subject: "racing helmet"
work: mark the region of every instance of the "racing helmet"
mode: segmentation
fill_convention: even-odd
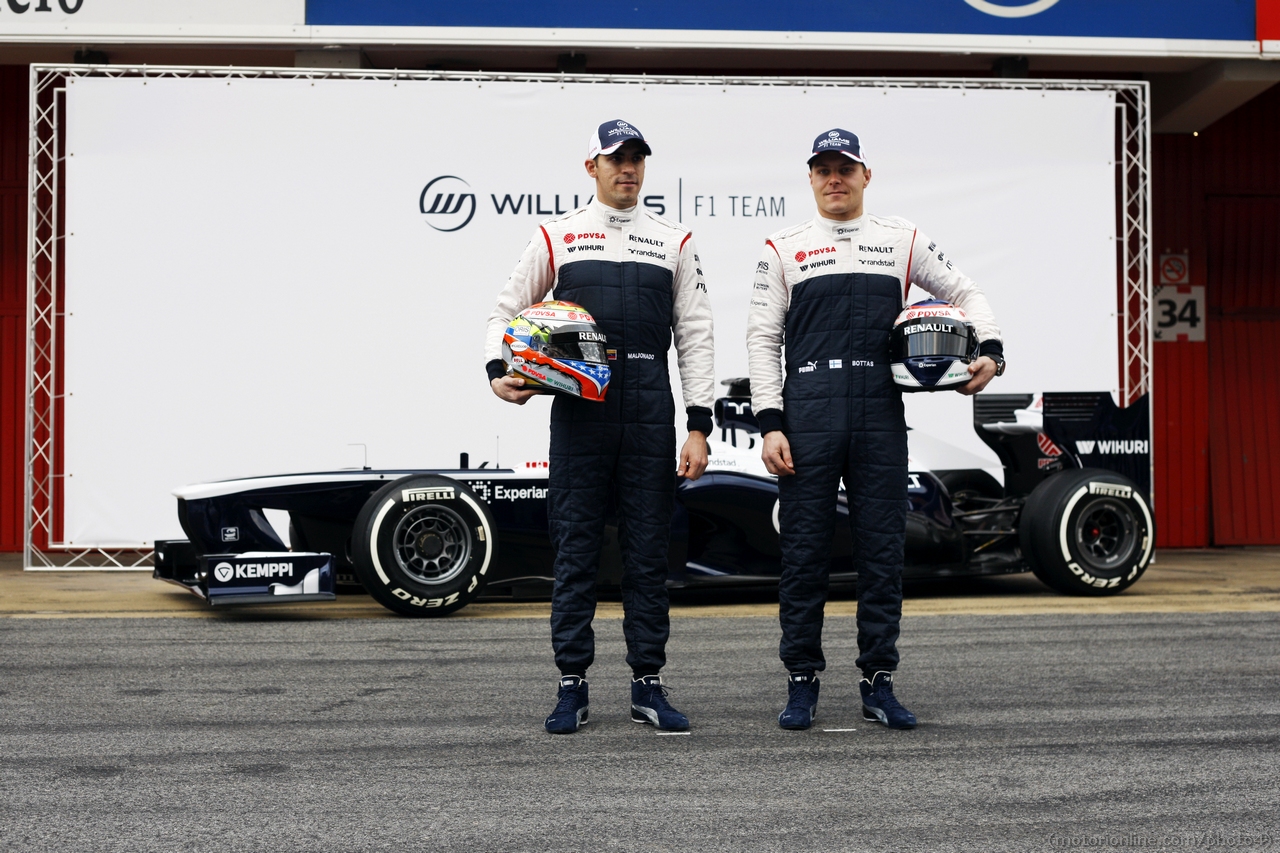
[[[567,301],[549,301],[532,305],[514,318],[503,333],[502,358],[508,375],[523,377],[528,388],[541,393],[558,393],[593,401],[604,401],[610,377],[605,335],[597,326],[592,317],[582,306]]]
[[[903,392],[911,392],[950,389],[967,383],[972,377],[966,368],[978,355],[979,342],[975,328],[969,323],[963,310],[953,304],[937,300],[929,300],[913,304],[904,309],[895,320],[890,342],[893,380]]]

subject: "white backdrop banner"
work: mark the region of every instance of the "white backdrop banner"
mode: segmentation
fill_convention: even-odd
[[[1114,100],[1108,92],[915,89],[733,85],[346,80],[80,78],[68,81],[64,520],[68,545],[135,545],[180,535],[171,488],[204,480],[363,465],[378,467],[454,467],[462,451],[474,462],[518,466],[546,459],[548,399],[517,408],[493,398],[483,372],[482,336],[496,296],[539,220],[586,202],[594,188],[583,167],[588,132],[603,121],[621,117],[642,129],[654,148],[642,194],[644,205],[693,229],[715,310],[718,378],[746,375],[745,322],[754,267],[766,236],[815,213],[804,166],[813,136],[834,125],[859,132],[872,167],[867,209],[910,218],[984,288],[1004,331],[1009,370],[991,391],[1113,390],[1117,381]],[[908,423],[998,464],[973,433],[969,398],[947,393],[908,397]]]

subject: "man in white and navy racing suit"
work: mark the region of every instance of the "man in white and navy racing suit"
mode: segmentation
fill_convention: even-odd
[[[932,241],[906,220],[863,213],[862,194],[871,177],[856,136],[838,127],[815,139],[809,177],[820,215],[770,237],[758,264],[749,311],[747,336],[753,407],[762,429],[765,466],[779,477],[781,659],[789,672],[789,703],[778,720],[784,728],[803,729],[811,725],[818,695],[817,673],[825,669],[821,637],[839,484],[845,480],[858,586],[857,627],[864,717],[897,728],[913,728],[917,720],[892,695],[892,674],[897,667],[907,506],[907,439],[901,394],[890,373],[890,333],[912,284],[965,310],[979,335],[981,356],[968,367],[973,378],[958,390],[974,395],[1003,367],[1002,341],[986,298]],[[779,357],[785,342],[785,372]]]
[[[670,730],[688,729],[688,719],[667,703],[660,677],[668,635],[668,545],[676,476],[697,479],[706,468],[714,388],[712,313],[690,231],[637,206],[649,146],[633,125],[607,121],[591,137],[586,168],[596,182],[596,196],[587,206],[542,223],[511,276],[488,323],[486,366],[494,392],[507,401],[523,403],[531,393],[520,378],[506,375],[500,356],[503,330],[518,312],[550,298],[584,305],[606,336],[611,376],[603,403],[557,395],[552,407],[549,483],[550,536],[556,550],[551,625],[556,663],[561,673],[559,703],[545,723],[549,733],[574,732],[587,717],[587,670],[594,658],[595,585],[608,504],[616,500],[624,565],[622,585],[627,660],[632,669],[632,719]],[[673,473],[676,436],[667,355],[674,336],[689,434]]]

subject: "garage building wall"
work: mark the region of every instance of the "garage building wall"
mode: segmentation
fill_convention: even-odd
[[[0,551],[21,550],[23,545],[24,470],[26,337],[27,180],[28,66],[0,66]]]
[[[1155,343],[1154,439],[1158,545],[1166,547],[1200,547],[1212,545],[1280,543],[1280,504],[1271,497],[1280,486],[1280,449],[1272,449],[1280,438],[1280,385],[1266,366],[1270,362],[1268,342],[1280,339],[1280,266],[1277,255],[1280,227],[1280,87],[1274,87],[1197,134],[1158,135],[1153,138],[1153,242],[1156,253],[1189,251],[1192,284],[1206,286],[1206,342]]]

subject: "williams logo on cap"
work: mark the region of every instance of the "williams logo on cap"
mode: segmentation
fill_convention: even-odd
[[[813,158],[820,154],[832,151],[837,151],[855,161],[867,165],[857,135],[840,128],[835,128],[820,134],[814,141],[809,163],[812,164]]]
[[[587,158],[592,159],[599,155],[607,155],[612,153],[625,143],[633,139],[639,141],[641,145],[641,152],[647,156],[651,154],[651,150],[639,130],[625,121],[619,119],[606,122],[598,127],[589,139],[589,148]]]

